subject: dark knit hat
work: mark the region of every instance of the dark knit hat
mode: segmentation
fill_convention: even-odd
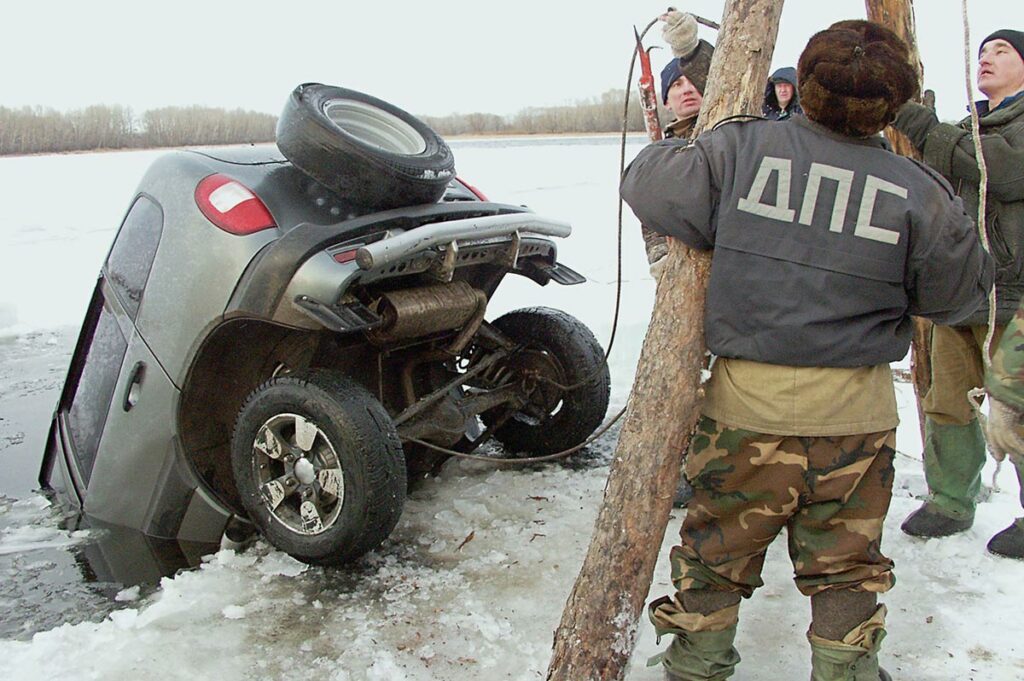
[[[994,32],[983,40],[979,48],[979,57],[985,44],[993,40],[1001,39],[1009,43],[1024,60],[1024,32],[1015,30],[1003,29]]]
[[[665,66],[661,73],[661,88],[662,102],[667,105],[668,92],[672,84],[682,76],[686,77],[703,96],[705,89],[714,49],[712,45],[705,40],[701,39],[694,51],[687,56],[674,59]]]
[[[919,93],[919,84],[916,70],[910,63],[908,46],[895,33],[878,24],[862,20],[848,20],[838,22],[811,37],[798,62],[798,85],[801,103],[807,117],[838,133],[855,137],[865,137],[877,133],[892,121],[900,107]]]

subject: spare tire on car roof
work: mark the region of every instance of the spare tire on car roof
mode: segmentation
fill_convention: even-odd
[[[437,133],[417,118],[387,102],[354,90],[315,83],[299,85],[292,93],[278,121],[276,132],[277,144],[282,154],[303,172],[356,205],[384,209],[437,202],[454,174],[454,159],[450,149]]]

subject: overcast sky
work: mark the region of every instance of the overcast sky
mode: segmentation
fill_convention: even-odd
[[[0,106],[39,105],[64,110],[96,104],[123,104],[138,111],[169,105],[204,105],[278,113],[293,86],[305,82],[325,82],[368,92],[421,116],[480,111],[507,115],[528,106],[569,104],[625,85],[632,45],[632,25],[642,27],[666,8],[664,2],[577,3],[539,0],[494,3],[483,0],[412,1],[402,0],[295,0],[271,4],[225,0],[176,0],[158,3],[95,0],[91,2],[42,1],[7,3],[0,49]],[[961,0],[917,0],[917,32],[925,70],[925,85],[937,91],[940,118],[960,118],[967,101],[964,81]],[[862,0],[789,0],[785,5],[773,67],[793,65],[810,35],[838,19],[865,17]],[[1019,0],[970,0],[972,74],[979,40],[998,28],[1024,29],[1024,11]],[[677,6],[718,21],[724,0],[697,0]],[[660,71],[670,52],[654,52],[654,67]],[[661,44],[659,30],[651,29],[648,43]],[[707,30],[704,37],[714,42],[715,32]]]

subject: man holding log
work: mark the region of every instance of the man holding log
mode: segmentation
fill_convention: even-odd
[[[727,123],[689,143],[672,139],[644,148],[624,174],[621,193],[642,224],[697,249],[714,249],[705,312],[707,348],[715,355],[703,410],[684,470],[696,493],[681,529],[682,544],[671,553],[674,595],[652,602],[649,613],[659,635],[675,635],[662,660],[668,678],[677,681],[727,679],[740,659],[733,645],[740,601],[758,587],[765,551],[783,527],[787,528],[798,588],[812,599],[811,643],[813,681],[865,681],[883,678],[876,655],[884,630],[885,608],[875,600],[893,585],[892,562],[880,552],[881,530],[891,497],[897,412],[889,362],[904,358],[910,343],[912,314],[950,325],[968,316],[982,302],[993,278],[993,265],[974,237],[972,223],[946,181],[920,164],[886,151],[879,133],[919,88],[906,45],[891,31],[866,21],[845,21],[813,36],[798,61],[799,90],[806,117],[783,123],[759,120]]]
[[[968,391],[983,385],[983,347],[988,330],[989,312],[987,303],[957,326],[935,326],[931,338],[931,386],[923,400],[925,419],[924,468],[930,494],[927,501],[904,521],[902,531],[918,537],[945,537],[972,527],[986,449],[981,428],[966,396]],[[982,150],[987,166],[986,232],[997,264],[996,302],[993,349],[1024,295],[1024,90],[1024,32],[1004,28],[983,39],[979,52],[977,86],[988,98],[978,103]],[[925,162],[952,183],[974,217],[978,215],[981,183],[969,116],[957,124],[940,123],[933,110],[911,101],[899,113],[892,126],[904,133],[922,154]],[[1024,518],[1020,518],[992,538],[987,548],[997,555],[1024,560]],[[1021,502],[1024,507],[1024,462],[1014,465],[1022,488]]]

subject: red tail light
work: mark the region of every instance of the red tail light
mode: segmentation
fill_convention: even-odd
[[[203,179],[195,189],[195,199],[198,207],[205,217],[220,229],[235,235],[246,235],[277,226],[263,202],[249,189],[239,182],[223,174],[214,174]]]
[[[477,188],[466,181],[460,177],[455,178],[479,199],[486,202],[488,201],[488,198]]]
[[[362,247],[362,243],[349,249],[338,252],[333,255],[333,259],[337,262],[343,264],[355,260],[357,255],[358,248]]]

